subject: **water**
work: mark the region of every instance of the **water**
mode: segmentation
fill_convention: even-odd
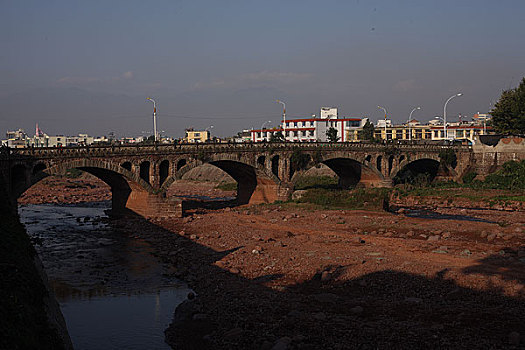
[[[477,222],[493,223],[495,222],[484,219],[476,217],[464,215],[450,214],[442,214],[434,211],[421,209],[407,209],[407,212],[404,214],[408,217],[413,217],[427,219],[455,220]]]
[[[189,290],[186,285],[172,277],[172,267],[161,263],[153,255],[154,249],[142,239],[113,228],[104,212],[109,206],[108,202],[77,205],[29,205],[20,207],[19,213],[44,265],[52,287],[61,307],[75,349],[170,349],[164,341],[164,331],[170,323],[176,306],[186,299]]]

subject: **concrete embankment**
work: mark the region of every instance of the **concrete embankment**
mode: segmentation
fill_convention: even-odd
[[[3,199],[7,198],[0,183],[0,236],[0,272],[2,283],[0,283],[0,349],[73,349],[65,323],[57,302],[49,290],[47,283],[47,278],[35,250],[30,241],[24,227],[19,221],[19,217],[10,210],[9,206]]]

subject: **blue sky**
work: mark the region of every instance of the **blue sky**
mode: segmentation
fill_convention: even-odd
[[[151,104],[145,98],[152,95],[158,102],[159,128],[172,136],[182,136],[185,127],[204,128],[214,124],[214,134],[225,137],[245,128],[259,128],[264,121],[279,122],[280,106],[274,102],[276,98],[286,101],[289,116],[305,116],[319,112],[320,106],[338,106],[341,115],[356,117],[369,116],[374,122],[383,115],[376,105],[385,106],[394,122],[403,122],[415,105],[423,107],[413,115],[424,122],[442,113],[444,100],[460,90],[465,95],[448,104],[448,116],[487,111],[503,90],[516,86],[525,74],[525,1],[356,1],[252,1],[248,0],[197,1],[57,1],[3,1],[0,17],[0,132],[21,127],[32,133],[36,122],[49,134],[72,134],[83,132],[100,135],[112,131],[119,135],[137,136],[151,129]]]

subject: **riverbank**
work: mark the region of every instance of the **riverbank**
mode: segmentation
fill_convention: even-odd
[[[254,348],[329,349],[352,348],[505,348],[522,346],[525,329],[522,320],[525,309],[525,217],[519,208],[478,208],[472,203],[458,210],[447,200],[425,200],[422,207],[413,208],[405,201],[395,202],[396,212],[353,210],[327,210],[307,204],[289,203],[209,210],[193,210],[188,217],[150,222],[139,217],[114,219],[113,224],[151,245],[156,256],[173,269],[170,274],[187,282],[196,293],[196,297],[182,304],[177,310],[173,323],[166,333],[167,342],[174,348]],[[197,192],[214,185],[193,184],[183,187],[186,192],[191,186]],[[429,209],[432,215],[427,215],[419,209]]]
[[[439,347],[462,347],[503,348],[518,344],[525,331],[521,319],[525,310],[523,285],[525,281],[524,216],[517,212],[510,218],[514,223],[504,227],[490,220],[485,212],[467,213],[482,221],[423,219],[383,212],[318,210],[272,205],[217,211],[200,211],[187,218],[153,222],[127,220],[121,225],[142,232],[141,236],[157,248],[161,257],[177,268],[176,276],[188,282],[198,296],[180,309],[167,333],[168,342],[175,348],[198,348],[204,346],[212,348],[271,348],[281,343],[293,348],[391,348],[395,343],[404,348]]]
[[[49,291],[46,274],[23,226],[20,222],[18,216],[12,213],[6,202],[0,202],[0,271],[2,276],[0,286],[0,349],[71,349],[72,347],[63,317],[53,295]],[[2,192],[4,185],[0,183],[0,196],[6,198],[6,194]]]

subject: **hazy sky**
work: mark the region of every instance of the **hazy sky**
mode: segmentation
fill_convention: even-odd
[[[288,116],[295,117],[319,114],[320,106],[337,106],[341,115],[352,117],[368,116],[375,122],[384,115],[377,105],[386,106],[390,118],[397,122],[405,121],[414,106],[422,106],[413,116],[424,122],[442,113],[445,100],[458,91],[465,95],[455,99],[447,107],[448,116],[486,112],[504,89],[515,87],[525,74],[525,1],[521,0],[405,0],[350,0],[342,1],[274,0],[144,1],[0,0],[0,133],[22,127],[32,135],[36,121],[47,134],[75,134],[81,132],[99,135],[113,131],[118,135],[137,136],[152,129],[152,105],[145,97],[150,96],[157,100],[159,129],[171,136],[182,136],[186,127],[204,128],[214,124],[213,134],[226,137],[246,128],[260,128],[265,121],[279,122],[281,110],[276,98],[286,101]]]

